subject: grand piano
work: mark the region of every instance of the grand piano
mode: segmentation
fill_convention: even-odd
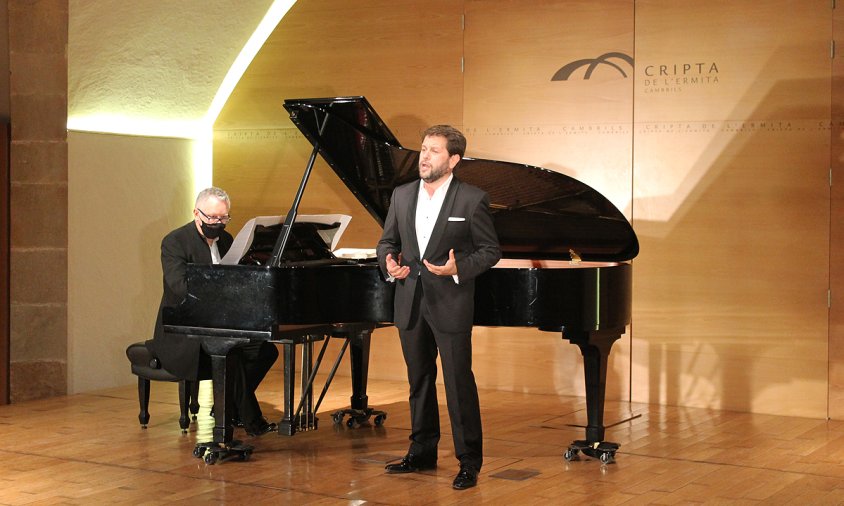
[[[213,464],[219,452],[247,455],[252,449],[232,440],[230,391],[232,365],[227,352],[248,340],[259,339],[285,343],[285,383],[293,382],[290,348],[332,336],[345,338],[351,349],[352,387],[351,406],[349,424],[376,416],[380,424],[387,415],[369,408],[366,387],[371,333],[375,328],[392,323],[393,285],[385,282],[376,262],[325,258],[286,258],[285,250],[295,229],[297,207],[318,153],[380,225],[384,222],[394,187],[418,178],[418,150],[404,149],[364,96],[288,100],[283,104],[291,119],[314,148],[293,205],[279,231],[273,250],[262,265],[189,265],[187,275],[188,296],[181,306],[164,312],[164,331],[197,338],[212,359],[215,406],[214,442],[199,444],[193,454]],[[464,158],[454,171],[457,178],[486,190],[503,254],[502,262],[476,279],[475,326],[530,327],[557,334],[579,347],[583,357],[587,408],[585,439],[572,442],[564,456],[569,461],[581,453],[611,463],[619,446],[606,440],[603,416],[608,359],[613,343],[620,338],[631,320],[632,264],[639,249],[637,237],[624,215],[600,193],[576,179],[543,168],[502,161]],[[285,385],[285,413],[279,431],[290,435],[301,421],[301,409],[294,410],[289,385]]]

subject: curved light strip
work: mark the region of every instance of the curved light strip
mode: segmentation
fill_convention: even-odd
[[[262,20],[233,63],[223,80],[205,116],[205,124],[212,127],[227,100],[244,73],[268,38],[284,16],[297,0],[275,0]]]
[[[242,76],[268,38],[284,16],[297,0],[274,0],[264,17],[248,40],[235,60],[224,78],[202,122],[202,132],[197,132],[197,141],[194,151],[194,188],[196,193],[207,187],[211,186],[213,173],[213,125],[222,109]]]
[[[190,139],[195,141],[193,148],[194,185],[195,193],[211,185],[213,166],[212,154],[213,126],[220,112],[237,84],[250,64],[270,35],[297,0],[274,0],[267,12],[234,61],[217,91],[205,116],[199,120],[168,120],[145,117],[132,117],[116,113],[104,113],[91,115],[68,117],[67,129],[72,131],[126,135]]]

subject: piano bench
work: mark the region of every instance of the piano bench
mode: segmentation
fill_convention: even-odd
[[[188,415],[189,411],[195,421],[199,409],[199,405],[197,400],[199,381],[191,381],[183,380],[162,368],[159,359],[153,355],[143,341],[129,345],[126,350],[126,354],[131,364],[131,370],[138,378],[138,393],[140,408],[138,418],[142,428],[146,429],[150,417],[148,412],[150,392],[150,381],[179,382],[179,393],[180,413],[179,424],[182,432],[186,433],[191,421]]]

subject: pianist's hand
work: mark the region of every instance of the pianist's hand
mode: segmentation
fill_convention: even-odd
[[[391,253],[386,256],[386,265],[387,271],[389,275],[396,279],[403,279],[407,277],[410,273],[410,267],[401,265],[401,252],[398,255],[398,261],[393,260]]]
[[[458,274],[457,266],[453,248],[449,252],[449,257],[445,264],[440,266],[434,265],[425,260],[423,262],[427,269],[434,274],[442,276],[454,276]]]

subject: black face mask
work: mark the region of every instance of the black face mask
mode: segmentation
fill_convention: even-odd
[[[204,236],[208,239],[212,240],[218,238],[226,226],[224,223],[216,223],[210,224],[203,221],[201,224],[201,229]]]

